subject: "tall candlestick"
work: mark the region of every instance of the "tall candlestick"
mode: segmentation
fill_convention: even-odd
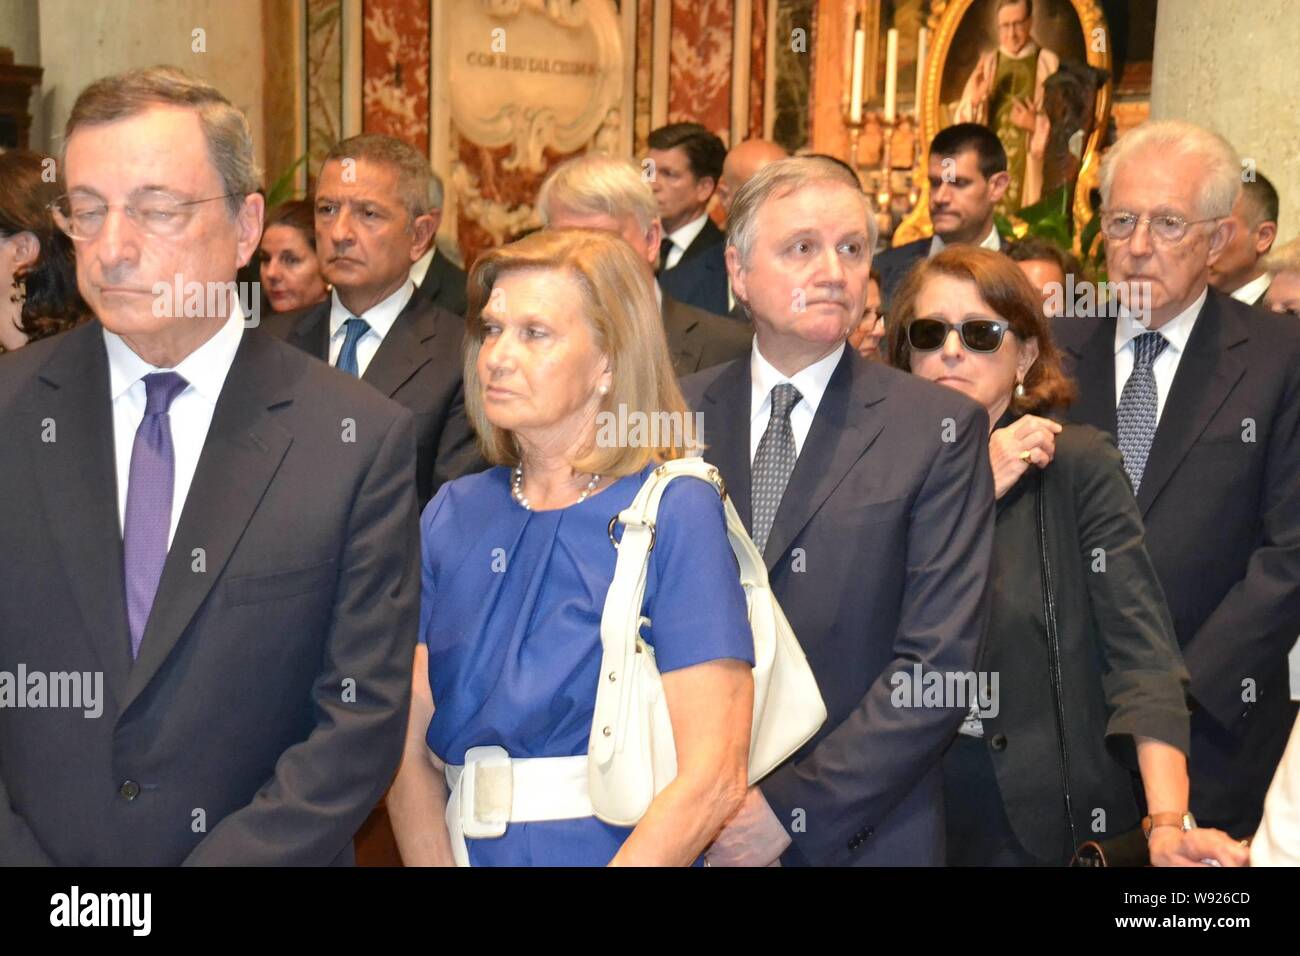
[[[887,36],[887,47],[884,114],[884,119],[887,124],[895,121],[896,114],[897,75],[898,61],[898,29],[889,29]]]
[[[865,31],[861,28],[860,19],[855,17],[855,27],[853,37],[853,58],[850,103],[850,119],[853,124],[859,124],[862,120],[863,97],[862,92],[865,67],[865,46],[866,40]]]
[[[921,114],[925,71],[925,65],[928,49],[928,29],[923,26],[918,32],[916,68],[915,97],[915,110],[918,116]]]

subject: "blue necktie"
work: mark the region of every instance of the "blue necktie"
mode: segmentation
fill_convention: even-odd
[[[1152,364],[1169,343],[1160,332],[1146,332],[1134,339],[1134,367],[1123,387],[1117,409],[1118,446],[1135,495],[1140,487],[1158,422],[1158,393]]]
[[[359,378],[360,374],[357,358],[357,346],[360,339],[371,329],[365,320],[353,317],[346,320],[344,324],[345,336],[336,364],[338,369]]]
[[[146,410],[135,435],[129,473],[124,525],[124,574],[133,661],[138,655],[141,642],[159,584],[168,550],[173,499],[175,460],[169,416],[170,404],[189,384],[176,372],[146,374],[143,380],[146,388]]]

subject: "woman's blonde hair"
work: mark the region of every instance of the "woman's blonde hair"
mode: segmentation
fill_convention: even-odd
[[[464,373],[466,411],[488,462],[514,467],[521,459],[515,434],[492,424],[486,417],[477,365],[484,337],[483,309],[491,299],[494,286],[503,275],[523,270],[559,271],[573,278],[581,292],[585,316],[597,348],[609,359],[612,375],[611,390],[601,398],[600,412],[609,412],[617,423],[629,421],[635,412],[654,422],[664,413],[680,423],[688,422],[688,410],[671,363],[650,269],[620,237],[602,231],[578,230],[543,230],[481,256],[468,278],[467,334]],[[632,443],[622,434],[615,443],[598,444],[594,433],[589,447],[570,464],[576,472],[620,476],[637,473],[650,464],[686,456],[690,431],[681,429],[643,429],[644,433],[662,439],[657,443]]]

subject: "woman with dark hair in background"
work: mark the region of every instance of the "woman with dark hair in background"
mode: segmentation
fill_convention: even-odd
[[[1118,451],[1109,436],[1086,425],[1060,425],[1040,415],[1070,402],[1076,390],[1064,373],[1038,293],[1017,265],[1002,254],[971,246],[952,246],[914,268],[896,297],[889,329],[888,358],[893,366],[962,392],[985,406],[990,422],[990,456],[997,504],[990,586],[991,612],[979,668],[995,691],[971,713],[944,758],[949,865],[1065,865],[1078,843],[1135,832],[1142,816],[1132,785],[1131,771],[1140,773],[1148,816],[1141,821],[1153,865],[1190,865],[1180,832],[1194,825],[1189,810],[1187,676],[1165,599],[1147,552],[1142,521]]]
[[[286,201],[268,212],[258,253],[262,286],[273,312],[286,312],[305,308],[321,301],[327,296],[329,288],[321,274],[315,249],[314,204],[310,199]]]
[[[0,154],[0,352],[12,351],[30,342],[72,328],[86,316],[86,308],[77,290],[72,241],[55,226],[49,206],[63,193],[62,179],[56,175],[54,158],[25,150],[13,150]]]

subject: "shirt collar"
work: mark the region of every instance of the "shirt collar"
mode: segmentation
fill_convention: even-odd
[[[993,251],[1000,251],[1002,246],[995,222],[990,228],[990,232],[979,242],[979,247]],[[937,232],[932,238],[930,253],[931,258],[944,249],[946,245]]]
[[[1236,300],[1248,304],[1253,304],[1265,293],[1271,281],[1270,273],[1265,272],[1231,293],[1231,297]]]
[[[1182,312],[1157,330],[1164,336],[1173,351],[1180,353],[1185,349],[1195,324],[1208,295],[1207,286],[1197,299]],[[1119,352],[1140,335],[1152,330],[1122,310],[1116,324],[1115,353]]]
[[[675,246],[684,250],[697,238],[704,228],[709,215],[705,211],[696,219],[680,227],[676,230],[668,234],[668,238],[672,241]]]
[[[787,382],[793,385],[799,392],[802,398],[815,412],[846,347],[843,342],[829,354],[791,376],[785,376],[762,355],[755,336],[751,356],[751,377],[752,387],[751,422],[763,408],[771,391],[776,385]]]
[[[130,348],[122,338],[106,328],[102,329],[109,362],[111,399],[115,401],[146,375],[162,371],[174,371],[183,377],[191,388],[209,402],[215,404],[218,398],[241,341],[244,328],[244,315],[237,305],[223,326],[210,338],[170,370],[151,365]]]
[[[415,284],[409,278],[399,289],[358,317],[364,319],[381,340],[385,338],[399,315],[415,293]],[[330,331],[331,338],[340,332],[345,321],[353,316],[340,301],[337,288],[331,294]]]
[[[413,264],[410,270],[410,276],[415,285],[419,287],[423,283],[437,250],[436,246],[432,246],[422,257]]]
[[[1023,60],[1037,53],[1039,49],[1037,43],[1031,39],[1015,54],[1009,53],[999,45],[998,50],[999,54],[1013,60]]]

